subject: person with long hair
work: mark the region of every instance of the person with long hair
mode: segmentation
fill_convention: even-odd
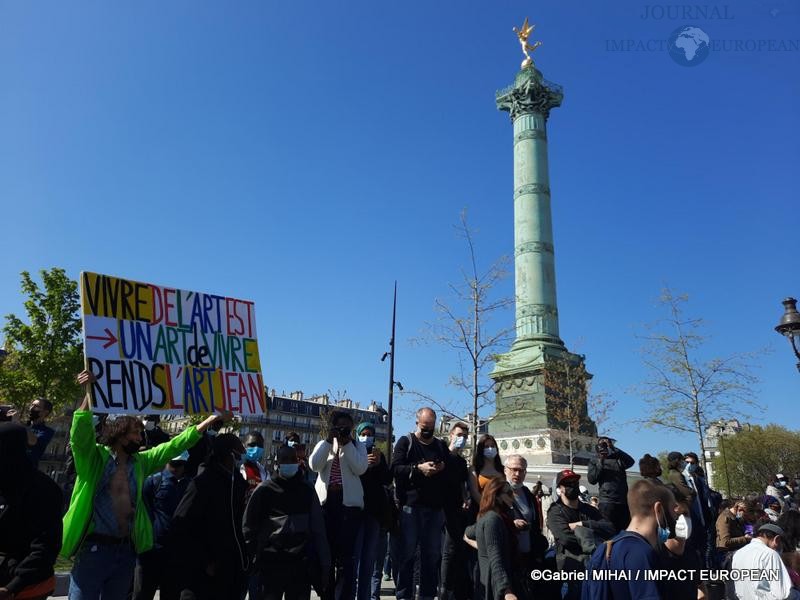
[[[512,511],[514,496],[512,486],[502,477],[496,477],[489,480],[483,490],[478,515],[478,519],[474,527],[474,539],[477,546],[480,584],[483,591],[483,600],[518,600],[513,587],[515,557],[517,552],[516,529],[514,524]],[[471,543],[473,527],[470,527],[465,535],[465,542]]]
[[[504,468],[501,460],[499,454],[498,446],[495,438],[488,434],[484,434],[478,442],[473,457],[472,471],[470,477],[470,492],[476,504],[480,504],[482,492],[487,484],[492,480],[496,478],[504,479]]]

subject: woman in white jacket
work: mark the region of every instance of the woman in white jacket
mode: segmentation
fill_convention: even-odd
[[[364,500],[360,476],[369,468],[366,447],[352,438],[353,420],[348,411],[334,410],[330,416],[327,438],[317,443],[309,459],[309,467],[318,474],[315,486],[323,510],[333,566],[332,583],[326,591],[324,600],[352,600],[355,575],[354,570],[354,545],[361,523]]]

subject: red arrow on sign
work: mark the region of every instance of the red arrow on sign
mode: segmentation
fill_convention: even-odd
[[[103,329],[107,335],[107,337],[97,336],[87,336],[86,335],[87,339],[101,340],[106,342],[103,346],[104,349],[106,349],[118,341],[112,332],[107,328]]]

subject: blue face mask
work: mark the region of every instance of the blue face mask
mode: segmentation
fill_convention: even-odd
[[[253,462],[258,462],[263,458],[264,454],[264,448],[260,447],[247,447],[246,450],[247,459]]]
[[[698,469],[698,465],[694,463],[687,463],[686,468],[686,469],[690,474],[694,474],[697,470]]]
[[[278,468],[280,476],[284,478],[290,478],[294,477],[297,473],[299,468],[299,464],[296,463],[292,464],[279,464]]]
[[[658,525],[658,540],[660,544],[664,544],[668,540],[670,536],[670,531],[667,527],[662,527],[659,521],[657,521]],[[667,524],[666,517],[665,518],[665,524]]]
[[[462,436],[458,436],[454,441],[453,448],[456,449],[460,449],[464,448],[466,442],[466,438]]]

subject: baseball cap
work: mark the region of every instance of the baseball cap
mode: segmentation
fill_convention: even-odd
[[[567,480],[572,481],[578,481],[581,476],[570,469],[565,469],[560,471],[556,479],[556,486],[561,485],[563,481]]]
[[[780,536],[785,537],[785,533],[783,529],[777,525],[771,523],[767,523],[762,525],[758,529],[758,533],[761,533],[763,531],[767,531],[772,532]]]

